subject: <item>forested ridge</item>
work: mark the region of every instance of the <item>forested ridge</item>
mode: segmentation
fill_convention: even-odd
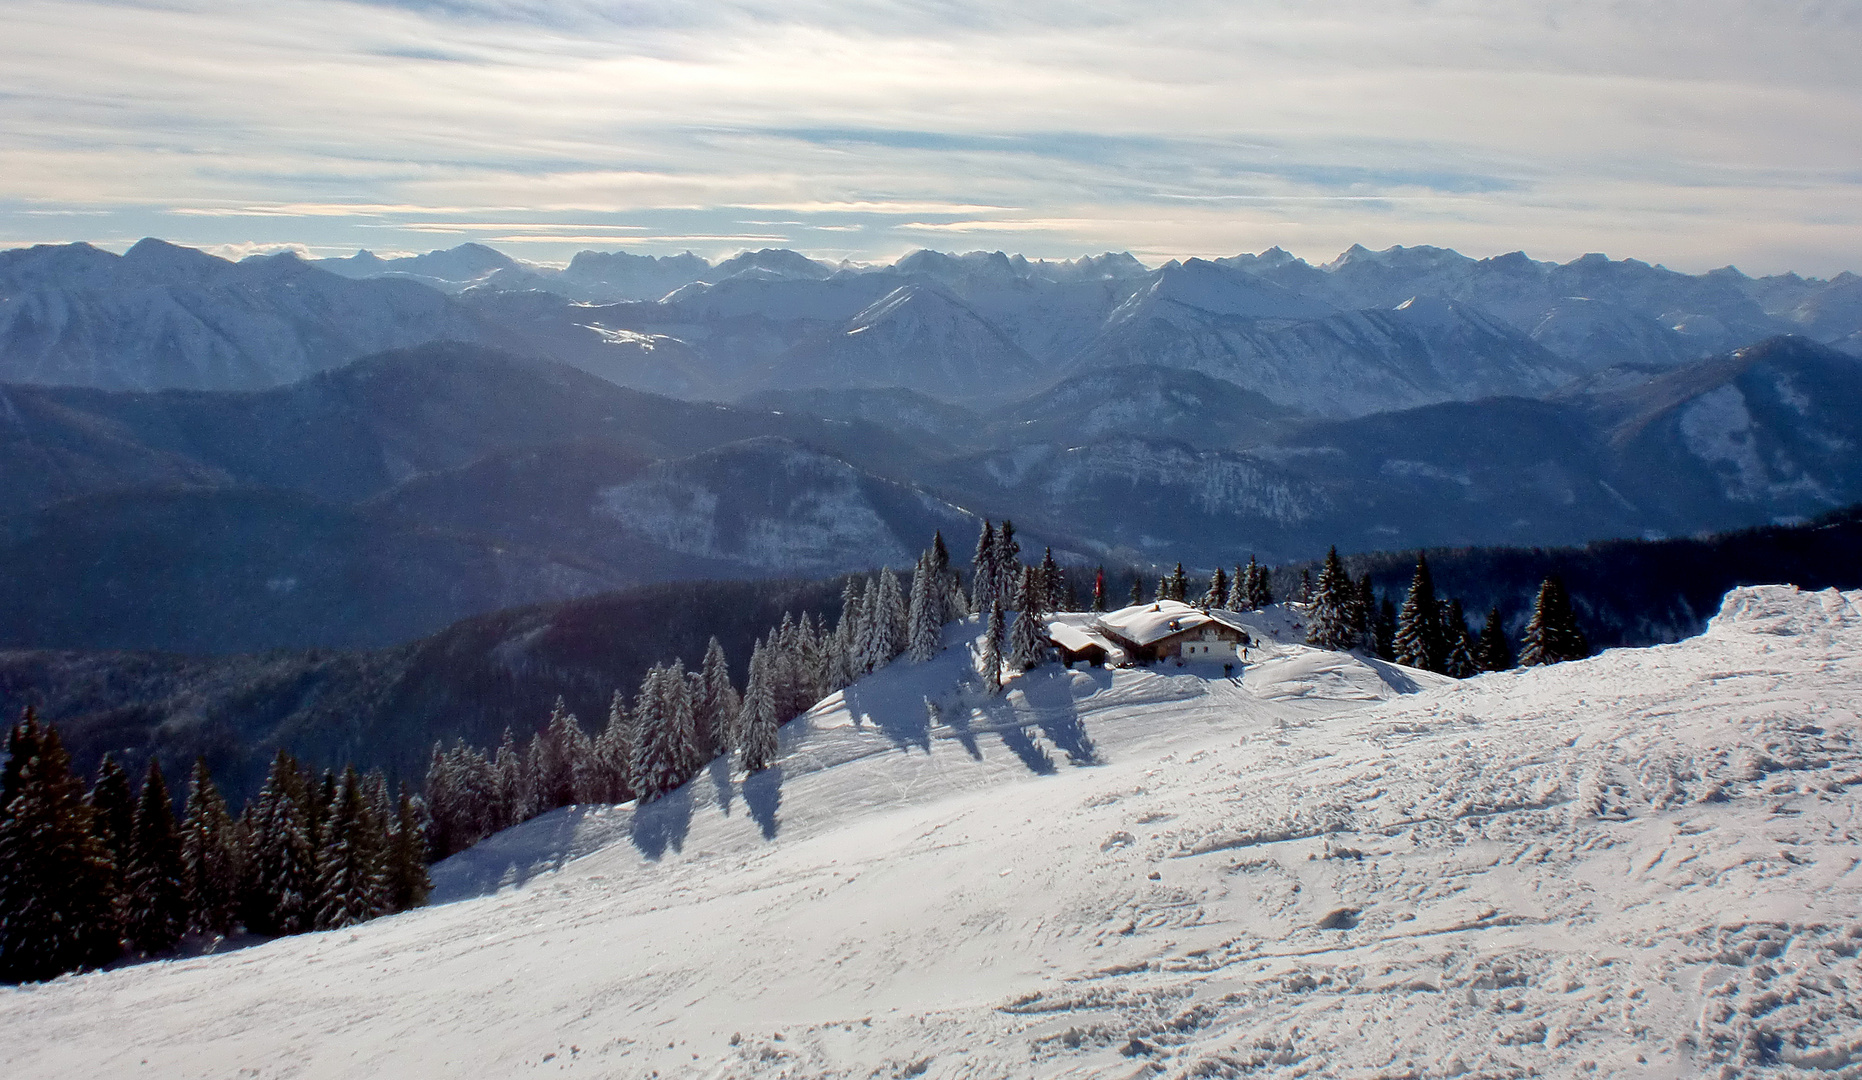
[[[375,740],[416,738],[421,726],[375,725],[346,715],[315,761],[299,760],[290,739],[316,727],[288,711],[268,738],[234,748],[235,815],[210,756],[195,749],[184,794],[169,791],[163,770],[188,741],[122,746],[162,706],[137,694],[138,682],[180,695],[218,662],[133,654],[84,658],[93,674],[53,695],[57,654],[0,654],[1,685],[24,712],[9,734],[0,792],[0,975],[18,982],[244,933],[272,935],[338,927],[421,904],[428,889],[425,866],[492,833],[564,805],[657,799],[720,758],[749,775],[773,763],[779,727],[837,690],[902,656],[921,662],[938,653],[945,624],[974,614],[982,631],[974,658],[986,687],[1052,660],[1045,615],[1167,600],[1240,612],[1291,601],[1312,646],[1356,650],[1455,677],[1585,657],[1596,647],[1674,639],[1696,631],[1728,587],[1780,579],[1807,588],[1862,584],[1862,511],[1851,508],[1810,523],[1683,540],[1617,541],[1574,549],[1467,549],[1364,556],[1275,569],[1256,562],[1208,572],[1059,565],[1050,550],[1025,561],[1011,523],[985,523],[965,575],[936,535],[906,581],[890,570],[815,583],[693,583],[473,620],[435,639],[373,654],[283,654],[241,659],[265,678],[222,683],[215,739],[236,744],[242,736],[225,722],[293,700],[336,712],[373,705],[378,719],[425,687],[430,711],[475,699],[475,722],[425,729],[424,769]],[[84,695],[116,693],[112,707],[90,714],[70,706]],[[66,749],[70,736],[104,743],[91,765]],[[256,784],[238,770],[257,753],[267,762]],[[555,704],[541,716],[525,704],[541,688]],[[416,668],[410,657],[466,663]],[[606,721],[584,730],[576,709]],[[42,716],[41,699],[68,711]],[[711,621],[739,647],[727,650]]]

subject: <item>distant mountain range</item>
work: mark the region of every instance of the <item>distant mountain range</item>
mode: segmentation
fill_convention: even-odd
[[[477,612],[648,582],[688,578],[817,576],[886,562],[907,567],[935,528],[972,542],[977,528],[964,510],[850,464],[850,459],[901,472],[924,460],[920,448],[874,424],[675,401],[619,387],[564,365],[463,345],[432,345],[364,360],[279,389],[249,392],[141,392],[0,386],[0,563],[12,569],[0,581],[1,643],[220,652],[303,645],[358,646],[399,642]]]
[[[948,402],[988,408],[1095,367],[1178,367],[1223,379],[1294,412],[1337,418],[1492,395],[1539,396],[1597,370],[1626,365],[1676,366],[1790,332],[1862,356],[1862,280],[1848,273],[1826,281],[1784,275],[1754,279],[1729,268],[1696,276],[1594,254],[1559,265],[1516,253],[1478,261],[1441,248],[1353,249],[1319,267],[1280,251],[1146,267],[1124,253],[1056,263],[994,253],[914,253],[886,266],[828,264],[785,250],[750,251],[714,265],[692,254],[664,257],[583,251],[561,268],[524,263],[478,243],[416,256],[303,260],[290,253],[229,262],[194,250],[145,239],[120,257],[83,244],[0,251],[0,381],[122,389],[262,389],[388,349],[444,340],[486,344],[571,364],[621,385],[696,400],[732,400],[767,390],[905,387]]]
[[[0,251],[0,599],[0,644],[225,652],[284,647],[387,646],[482,611],[676,579],[816,576],[910,561],[935,528],[963,555],[983,518],[1014,517],[1028,546],[1086,563],[1201,565],[1432,545],[1567,544],[1620,536],[1672,536],[1812,517],[1862,497],[1862,278],[1687,274],[1597,255],[1552,265],[1517,254],[1478,261],[1438,248],[1354,249],[1320,267],[1279,251],[1147,268],[1127,254],[1050,263],[996,253],[913,253],[886,267],[823,263],[789,251],[752,251],[724,261],[583,252],[562,269],[525,264],[480,244],[409,257],[306,261],[288,254],[231,261],[148,239],[119,256],[83,244]]]
[[[1786,337],[1683,366],[1601,372],[1546,397],[1494,397],[1337,419],[1311,418],[1209,374],[1169,367],[1093,368],[984,413],[903,388],[765,391],[738,406],[687,402],[617,386],[567,365],[465,344],[430,345],[372,357],[264,391],[124,391],[0,385],[0,616],[0,645],[230,652],[279,647],[363,647],[401,642],[477,612],[654,582],[699,578],[813,577],[911,561],[937,528],[962,560],[984,517],[1016,519],[1027,552],[1052,544],[1064,560],[1090,563],[1232,565],[1253,554],[1273,563],[1309,558],[1335,543],[1347,552],[1423,546],[1575,543],[1620,536],[1672,536],[1811,517],[1862,499],[1862,362],[1804,338]]]

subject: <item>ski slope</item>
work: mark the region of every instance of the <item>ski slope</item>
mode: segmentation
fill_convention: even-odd
[[[892,664],[788,727],[779,768],[748,779],[711,774],[651,807],[566,808],[500,835],[436,868],[436,905],[358,927],[0,992],[0,1076],[314,1077],[579,1075],[607,1077],[1862,1076],[1857,704],[1862,698],[1862,593],[1737,590],[1701,638],[1461,682],[1289,644],[1257,649],[1246,669],[1038,670],[995,700],[964,687],[970,626],[947,627],[947,652],[929,665]],[[1291,632],[1286,614],[1268,612],[1258,628]]]

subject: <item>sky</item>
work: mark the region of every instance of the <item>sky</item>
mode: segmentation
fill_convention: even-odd
[[[0,0],[0,246],[85,240],[118,250],[147,234],[233,256],[295,247],[316,255],[417,252],[478,240],[525,259],[562,263],[581,248],[713,256],[783,246],[828,259],[887,261],[914,249],[1001,250],[1055,258],[1126,249],[1148,262],[1284,247],[1317,263],[1352,245],[1441,244],[1478,257],[1516,250],[1562,261],[1594,250],[1695,272],[1732,263],[1750,273],[1862,271],[1862,2],[1490,0],[1017,0],[739,0],[725,3],[575,0]]]

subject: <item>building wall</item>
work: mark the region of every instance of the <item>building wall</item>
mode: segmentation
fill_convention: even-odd
[[[1230,628],[1222,626],[1204,626],[1162,639],[1152,646],[1153,655],[1159,660],[1170,659],[1222,660],[1234,658],[1242,636]]]

